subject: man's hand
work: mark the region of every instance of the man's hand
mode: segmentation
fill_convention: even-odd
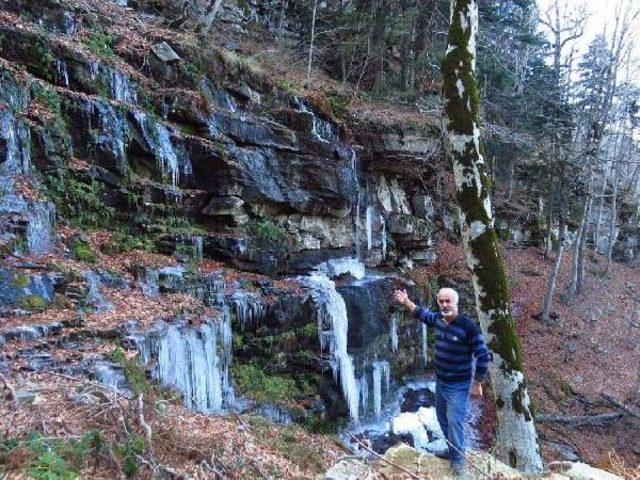
[[[393,294],[396,301],[401,304],[404,305],[409,301],[408,295],[405,290],[395,290]]]
[[[481,398],[483,394],[482,385],[481,383],[477,381],[473,381],[471,389],[470,394],[472,398]]]
[[[395,290],[393,294],[396,301],[407,309],[412,313],[416,307],[415,303],[412,302],[408,297],[406,290]]]

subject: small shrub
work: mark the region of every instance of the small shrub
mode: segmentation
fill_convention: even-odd
[[[98,430],[91,430],[83,435],[81,439],[60,439],[44,437],[40,434],[34,434],[24,440],[0,438],[0,463],[12,465],[12,469],[23,469],[30,478],[42,480],[70,480],[79,478],[80,472],[86,461],[89,451],[103,451],[105,443],[103,438]]]
[[[29,48],[30,59],[37,65],[43,75],[47,80],[51,80],[51,73],[53,70],[51,67],[55,59],[48,42],[41,38],[37,38],[28,48]]]
[[[103,247],[103,251],[108,254],[127,253],[136,250],[143,250],[149,252],[154,252],[157,250],[155,242],[152,238],[145,236],[135,236],[120,232],[116,232],[111,238],[109,243]]]
[[[82,261],[90,263],[96,263],[96,256],[94,251],[89,243],[79,238],[74,238],[70,246],[71,255],[75,260]]]
[[[318,326],[316,322],[309,322],[303,327],[298,330],[299,337],[303,339],[307,339],[312,341],[317,340],[318,336]]]
[[[148,394],[152,391],[153,387],[147,376],[143,366],[135,359],[129,359],[121,348],[117,348],[110,355],[112,361],[120,365],[123,369],[129,387],[134,395],[143,394]]]
[[[116,451],[123,461],[122,470],[126,477],[131,478],[136,477],[139,471],[139,465],[138,456],[144,452],[146,446],[143,437],[134,434],[131,439],[126,442],[119,445],[118,446]]]
[[[347,98],[342,96],[334,95],[326,97],[329,103],[334,114],[338,117],[344,117],[347,112],[347,106],[349,102]]]

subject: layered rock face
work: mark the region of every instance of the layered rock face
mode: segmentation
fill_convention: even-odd
[[[11,162],[17,165],[19,148],[31,150],[31,163],[49,179],[71,177],[82,184],[93,183],[104,190],[104,203],[115,209],[116,217],[149,232],[159,232],[158,223],[170,223],[177,216],[203,228],[205,254],[232,262],[241,268],[270,273],[300,272],[325,259],[358,252],[370,266],[400,261],[433,262],[430,236],[437,219],[452,227],[452,214],[444,211],[437,190],[437,132],[428,129],[412,132],[376,131],[376,127],[363,127],[336,120],[331,111],[319,110],[313,102],[277,88],[260,77],[242,57],[226,50],[209,49],[205,60],[183,39],[170,37],[170,30],[117,38],[108,33],[105,17],[89,15],[80,3],[45,2],[37,5],[16,1],[3,16],[0,55],[11,63],[3,66],[3,76],[11,91],[12,113],[3,112],[2,125]],[[129,15],[115,5],[106,13]],[[44,206],[36,216],[52,216]],[[19,10],[28,21],[17,22]],[[171,227],[169,233],[187,233]],[[168,48],[173,56],[160,53]]]
[[[17,1],[0,10],[0,173],[4,188],[0,197],[1,240],[6,253],[18,259],[30,254],[36,263],[17,261],[0,272],[0,309],[13,321],[3,332],[3,342],[45,340],[19,348],[18,360],[27,369],[47,368],[87,374],[130,394],[123,368],[102,353],[111,343],[137,350],[150,375],[179,392],[188,408],[209,412],[226,408],[257,409],[284,421],[301,420],[321,429],[319,423],[379,417],[385,398],[402,375],[423,371],[427,354],[426,333],[410,319],[402,317],[390,301],[393,288],[409,288],[415,298],[422,293],[409,281],[387,273],[365,275],[364,267],[396,268],[435,261],[431,237],[437,223],[453,231],[453,210],[443,203],[437,127],[402,130],[336,117],[322,94],[298,95],[277,86],[239,52],[195,43],[196,37],[159,27],[155,17],[123,8],[122,2],[93,6],[82,1],[47,1],[38,3]],[[97,229],[139,238],[180,265],[160,268],[137,262],[116,273],[107,271],[108,260],[96,261],[84,233]],[[117,297],[133,292],[147,301],[185,293],[210,310],[197,321],[171,311],[143,321],[135,309],[105,330],[87,326],[86,315],[119,315]],[[265,371],[297,389],[283,403],[253,402],[245,388]],[[25,327],[18,321],[63,305],[75,314],[64,321]],[[268,23],[268,16],[241,16],[226,8],[224,15],[240,25],[252,18]],[[222,260],[214,274],[199,267],[202,261]],[[86,352],[63,360],[53,352],[68,349]],[[223,281],[225,268],[233,268],[235,279]],[[60,258],[79,263],[55,266]],[[72,225],[73,236],[59,232]],[[103,253],[123,246],[106,245]],[[130,5],[151,13],[147,5]],[[271,277],[250,277],[252,271]]]

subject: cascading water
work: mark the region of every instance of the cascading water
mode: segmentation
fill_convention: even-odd
[[[347,350],[348,320],[346,307],[343,297],[336,291],[334,282],[321,273],[314,273],[305,279],[311,289],[311,294],[317,308],[319,334],[321,351],[329,351],[331,364],[335,379],[338,380],[352,420],[359,420],[359,386],[355,376],[355,371],[353,361]]]
[[[310,115],[312,120],[312,130],[311,132],[317,140],[326,143],[338,141],[338,136],[332,123],[317,117],[315,113],[305,104],[305,102],[298,97],[294,97],[294,102],[296,109],[300,112],[306,113]]]
[[[142,360],[146,363],[157,361],[153,376],[166,385],[174,388],[183,394],[185,407],[207,413],[220,411],[222,408],[233,405],[234,397],[229,371],[232,358],[231,354],[232,334],[230,317],[226,311],[220,321],[207,320],[200,328],[161,324],[157,330],[148,334],[136,334],[132,336],[140,353]]]
[[[140,127],[144,137],[149,146],[156,156],[161,171],[162,177],[169,177],[173,186],[177,186],[180,179],[180,165],[185,175],[190,175],[192,171],[191,161],[185,152],[178,153],[171,142],[171,134],[167,127],[160,122],[154,121],[149,118],[143,110],[135,110],[134,116]]]
[[[137,92],[129,77],[115,69],[110,70],[111,83],[111,95],[113,99],[129,104],[136,105],[137,103]]]
[[[88,284],[89,288],[87,294],[87,298],[88,302],[94,310],[95,313],[103,313],[112,309],[113,305],[108,301],[105,298],[100,291],[100,287],[101,281],[99,276],[93,270],[88,270],[83,275]]]
[[[26,236],[29,252],[33,254],[39,254],[48,253],[51,249],[52,244],[51,235],[55,212],[53,204],[46,202],[35,202],[30,209]]]
[[[69,87],[69,77],[68,72],[67,65],[65,61],[60,59],[55,60],[56,74],[56,79],[58,83],[67,88]]]
[[[3,139],[5,156],[4,161],[0,163],[0,174],[29,174],[30,164],[30,138],[29,131],[20,121],[19,123],[10,109],[0,109],[0,139]]]
[[[99,145],[105,145],[111,152],[117,161],[120,168],[124,170],[126,168],[127,162],[125,147],[127,143],[128,131],[127,123],[123,118],[109,103],[99,100],[90,99],[86,104],[86,112],[89,118],[89,125],[91,128],[91,117],[96,113],[100,123],[98,132],[94,137],[95,143]]]

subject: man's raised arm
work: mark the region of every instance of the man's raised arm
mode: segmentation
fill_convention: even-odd
[[[434,312],[428,308],[419,307],[413,302],[409,298],[406,290],[395,290],[393,294],[395,300],[413,315],[413,316],[429,326],[433,326],[438,312]]]

